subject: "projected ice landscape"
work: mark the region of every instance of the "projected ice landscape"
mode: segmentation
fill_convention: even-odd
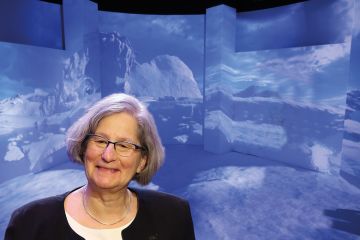
[[[59,71],[62,75],[62,79],[47,88],[36,88],[26,93],[20,94],[0,100],[0,131],[2,156],[4,160],[0,165],[9,170],[1,174],[1,180],[13,177],[20,173],[30,172],[36,172],[58,164],[64,161],[65,132],[69,125],[83,113],[84,109],[88,107],[96,100],[100,98],[99,85],[95,80],[87,75],[85,69],[89,60],[86,54],[82,52],[76,52],[71,57],[62,56],[54,58],[54,63],[63,58],[49,75]],[[18,53],[22,60],[30,60],[39,54],[39,49],[33,49],[22,55]],[[33,63],[35,69],[39,67],[43,63],[39,60],[38,63]],[[14,48],[15,52],[23,47]],[[20,67],[17,71],[25,71]]]
[[[148,62],[140,63],[135,53],[136,52],[129,39],[123,36],[118,32],[111,32],[100,34],[103,52],[107,57],[104,61],[106,69],[102,83],[102,93],[112,93],[116,91],[123,92],[137,96],[146,103],[153,114],[158,125],[163,142],[168,143],[181,143],[200,144],[202,140],[202,94],[198,84],[195,79],[192,71],[179,57],[171,55],[157,55]]]
[[[58,49],[63,39],[56,39],[55,49],[0,42],[0,64],[0,228],[0,237],[3,236],[12,211],[29,201],[66,192],[87,182],[81,165],[69,162],[66,155],[64,139],[68,127],[90,106],[99,98],[115,92],[123,92],[134,95],[143,100],[153,114],[166,150],[165,164],[146,188],[172,193],[190,200],[197,240],[327,239],[346,240],[359,239],[360,235],[360,113],[359,66],[360,58],[360,3],[352,0],[314,0],[282,7],[240,14],[230,7],[222,5],[211,8],[203,15],[150,15],[100,12],[94,2],[82,0],[74,2],[63,0],[65,50]],[[315,22],[309,27],[308,18]],[[330,22],[324,25],[323,18]],[[132,187],[141,187],[132,182]]]

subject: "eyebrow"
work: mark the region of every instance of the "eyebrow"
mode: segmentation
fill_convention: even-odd
[[[130,143],[137,144],[136,141],[133,140],[133,139],[122,137],[118,138],[115,138],[115,141],[118,142],[126,142]],[[109,140],[114,141],[108,137],[110,136],[105,133],[101,132],[94,132],[94,134],[107,138]]]

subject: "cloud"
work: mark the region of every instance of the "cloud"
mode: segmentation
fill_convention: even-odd
[[[188,40],[198,39],[200,37],[196,35],[199,34],[198,29],[199,28],[203,29],[203,21],[198,15],[192,16],[179,16],[145,15],[132,14],[116,13],[101,13],[100,18],[102,30],[109,31],[116,30],[123,33],[123,34],[128,32],[142,34],[144,33],[138,31],[141,29],[144,30],[161,31],[167,35],[177,35],[182,37]],[[201,36],[204,34],[200,34]]]
[[[203,26],[204,23],[201,17],[194,15],[196,16],[162,16],[160,17],[156,16],[149,19],[150,20],[147,24],[148,27],[152,27],[156,27],[166,35],[174,35],[182,38],[182,39],[194,42],[199,41],[203,45]],[[200,29],[202,30],[200,33],[199,30]],[[199,46],[201,45],[196,44]]]
[[[321,70],[321,69],[334,62],[344,57],[349,54],[350,50],[350,46],[347,44],[336,44],[332,45],[326,45],[319,47],[315,47],[311,50],[309,54],[305,55],[305,57],[308,61],[308,64],[313,67],[313,69]]]
[[[302,4],[290,4],[292,5],[275,8],[255,11],[253,12],[247,12],[238,14],[238,22],[241,26],[242,31],[249,33],[256,32],[266,31],[274,26],[281,26],[292,21],[289,21],[297,14],[303,11]]]
[[[220,67],[221,70],[231,75],[235,75],[235,76],[240,74],[241,73],[240,70],[236,69],[224,64],[221,64]]]
[[[333,63],[349,55],[350,49],[350,44],[330,44],[332,45],[327,45],[297,48],[291,49],[291,52],[287,51],[284,58],[280,51],[280,57],[272,58],[268,56],[264,59],[260,60],[258,64],[257,63],[257,68],[270,70],[271,72],[275,72],[277,77],[281,76],[287,80],[289,79],[307,82],[311,80],[312,75],[317,72],[322,72],[324,68]],[[288,53],[292,53],[289,57]]]
[[[344,108],[345,111],[346,104],[345,106],[346,100],[347,95],[336,95],[338,96],[333,96],[326,98],[322,99],[322,103],[326,104],[330,106],[338,106],[338,108]]]
[[[177,17],[165,17],[167,18],[161,17],[163,18],[155,18],[150,22],[153,24],[161,28],[169,34],[185,35],[185,33],[188,29],[187,21],[185,19]]]
[[[248,69],[245,72],[243,69],[237,68],[224,64],[218,64],[218,65],[207,67],[206,71],[206,75],[208,79],[213,78],[217,83],[217,74],[221,73],[223,78],[227,80],[227,81],[236,82],[249,82],[256,81],[260,80],[259,77],[254,70]]]

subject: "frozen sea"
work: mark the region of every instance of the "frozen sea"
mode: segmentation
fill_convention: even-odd
[[[167,145],[166,150],[166,162],[148,187],[156,190],[169,192],[189,199],[195,226],[196,240],[227,240],[242,239],[251,240],[274,239],[342,239],[360,239],[360,189],[352,185],[338,176],[292,167],[279,162],[272,161],[238,153],[214,154],[203,151],[202,146],[190,145]],[[81,166],[71,163],[65,163],[56,167],[34,174],[27,174],[6,181],[0,184],[0,234],[3,235],[11,213],[14,209],[32,200],[65,192],[85,183],[85,178]]]

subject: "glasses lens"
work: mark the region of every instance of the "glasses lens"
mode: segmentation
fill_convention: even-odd
[[[100,150],[104,151],[106,147],[110,144],[114,144],[114,146],[115,150],[118,155],[127,157],[131,155],[136,148],[136,147],[134,144],[126,142],[112,142],[107,139],[107,138],[97,135],[89,135],[88,138],[89,142],[90,142],[94,145],[92,145]]]
[[[102,149],[106,148],[107,144],[108,144],[108,140],[103,137],[94,135],[92,136],[90,136],[89,140],[95,144],[95,146],[96,146]]]
[[[116,152],[121,156],[130,156],[133,151],[135,148],[135,146],[129,143],[123,142],[118,142],[117,144],[116,142],[115,149],[116,147]]]

